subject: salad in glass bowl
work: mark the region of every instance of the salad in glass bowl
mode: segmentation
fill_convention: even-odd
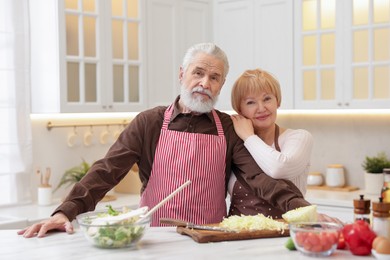
[[[140,208],[135,210],[127,207],[124,207],[120,209],[115,209],[108,205],[108,209],[103,211],[94,211],[81,214],[76,217],[78,223],[87,240],[91,242],[94,245],[101,248],[115,248],[134,247],[143,236],[147,228],[150,224],[150,217],[144,217],[142,213],[146,213],[147,208]]]

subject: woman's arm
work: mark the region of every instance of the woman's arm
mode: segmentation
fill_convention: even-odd
[[[268,176],[278,179],[290,179],[298,176],[302,174],[309,163],[312,149],[313,141],[312,135],[306,130],[298,129],[300,130],[286,130],[279,138],[279,144],[281,149],[281,153],[274,148],[268,145],[257,136],[253,135],[247,138],[244,144],[256,162],[264,171]]]

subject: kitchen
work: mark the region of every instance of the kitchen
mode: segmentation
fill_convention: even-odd
[[[390,129],[389,93],[386,98],[353,105],[353,109],[335,109],[337,101],[330,105],[328,100],[304,101],[300,100],[299,89],[294,91],[292,87],[294,67],[297,48],[293,48],[293,17],[294,1],[278,1],[278,5],[269,5],[273,1],[183,1],[147,1],[141,14],[154,20],[141,23],[140,31],[144,30],[145,38],[141,38],[140,51],[141,64],[146,63],[147,71],[154,76],[149,78],[141,73],[140,82],[148,82],[148,86],[160,86],[161,92],[148,89],[139,95],[141,102],[117,108],[114,113],[92,113],[88,110],[102,111],[102,108],[71,104],[64,108],[63,103],[65,98],[59,90],[59,78],[64,76],[54,64],[59,64],[56,52],[64,50],[56,46],[53,36],[58,35],[57,23],[46,23],[47,28],[38,35],[39,41],[31,35],[32,42],[41,46],[31,51],[37,55],[46,54],[49,65],[34,63],[32,81],[31,145],[33,158],[30,173],[29,187],[26,202],[36,203],[39,180],[34,171],[35,167],[52,167],[51,184],[56,186],[65,170],[79,163],[83,157],[87,162],[92,162],[103,156],[112,142],[114,133],[121,125],[109,125],[110,137],[107,143],[102,144],[99,139],[102,132],[107,130],[107,126],[96,126],[72,127],[81,121],[112,123],[122,122],[130,119],[135,115],[129,107],[134,107],[134,112],[144,108],[171,102],[179,91],[170,88],[177,84],[177,68],[185,48],[193,42],[200,41],[213,40],[226,50],[229,56],[232,68],[221,95],[219,107],[229,111],[229,91],[233,80],[240,72],[249,67],[263,67],[275,73],[284,87],[283,94],[282,108],[279,112],[278,123],[293,128],[305,128],[313,134],[315,141],[310,169],[324,174],[328,164],[340,163],[344,165],[348,185],[360,187],[361,191],[346,193],[332,193],[330,199],[324,201],[322,192],[318,191],[318,197],[313,197],[313,203],[319,200],[329,206],[336,205],[337,198],[344,198],[338,203],[344,208],[349,201],[350,205],[345,211],[352,211],[352,201],[364,188],[363,170],[361,164],[365,157],[376,155],[380,150],[390,154],[390,144],[387,137]],[[265,23],[256,20],[259,27],[252,26],[250,21],[261,16],[247,15],[248,10],[261,10],[269,22]],[[56,1],[45,2],[46,11],[36,10],[35,15],[53,15],[52,8],[56,8]],[[79,136],[78,144],[72,147],[67,144],[68,137],[75,129]],[[91,128],[93,133],[93,144],[88,146],[83,143],[82,136]],[[195,14],[201,16],[203,23],[189,24],[191,20],[185,18]],[[42,74],[45,80],[35,92],[34,78]],[[59,201],[67,191],[63,189],[53,194],[53,202]],[[348,100],[348,95],[337,89],[335,100]],[[57,124],[66,123],[71,126],[48,129],[48,121]],[[35,209],[48,217],[48,207],[42,206]],[[0,211],[6,216],[17,210],[4,207]],[[261,41],[260,35],[269,35],[273,37],[272,41]],[[57,113],[62,111],[73,112],[81,107],[83,113]],[[194,34],[186,35],[186,28],[197,30]],[[234,39],[250,39],[239,43]],[[39,2],[35,1],[32,8],[39,6]],[[253,34],[254,29],[263,31]],[[264,5],[257,9],[259,2]],[[309,190],[308,195],[316,192]],[[188,9],[188,15],[182,15]],[[229,11],[234,16],[228,17]],[[34,222],[43,216],[39,215]],[[249,28],[247,32],[241,28]],[[45,90],[39,88],[46,85]],[[162,30],[165,35],[159,35]],[[207,26],[211,22],[214,26]],[[368,107],[379,108],[374,110]],[[273,17],[275,21],[269,21]]]

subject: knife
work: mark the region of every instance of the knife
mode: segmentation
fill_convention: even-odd
[[[166,224],[175,226],[179,227],[183,227],[191,229],[209,230],[214,231],[231,232],[235,232],[235,231],[225,228],[216,226],[200,225],[195,224],[190,222],[183,221],[183,220],[168,218],[160,218],[160,223],[162,224]]]

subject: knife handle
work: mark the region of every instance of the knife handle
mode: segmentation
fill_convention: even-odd
[[[161,224],[174,225],[172,226],[186,227],[188,226],[188,222],[182,220],[170,218],[160,218],[160,222]]]

